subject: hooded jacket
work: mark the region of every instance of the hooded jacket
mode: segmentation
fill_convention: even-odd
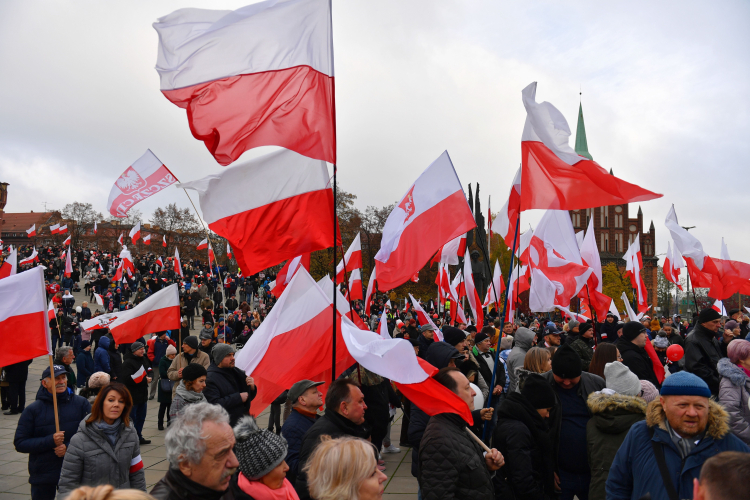
[[[638,499],[650,492],[651,500],[670,500],[653,451],[652,440],[663,449],[666,465],[679,498],[692,498],[693,480],[699,477],[702,465],[709,458],[724,451],[750,452],[750,448],[730,432],[727,414],[719,404],[706,399],[709,406],[708,421],[704,437],[683,460],[677,447],[671,439],[666,423],[666,415],[658,399],[648,405],[646,412],[646,420],[634,424],[619,449],[612,464],[606,484],[607,500],[623,500]]]
[[[234,426],[240,418],[249,414],[250,405],[257,392],[257,387],[251,390],[246,383],[246,374],[240,369],[235,367],[227,368],[221,368],[212,363],[207,370],[206,386],[203,393],[209,403],[220,405],[230,414],[230,425]],[[240,393],[248,392],[247,400],[243,403]]]
[[[619,448],[633,424],[645,419],[647,404],[642,398],[617,394],[608,395],[600,392],[589,394],[587,404],[593,416],[587,425],[586,432],[588,455],[588,461],[591,467],[591,479],[589,491],[589,500],[605,500],[606,496],[605,486],[611,465]]]
[[[108,350],[110,346],[110,339],[103,335],[99,340],[94,355],[94,372],[101,371],[111,375],[110,357]]]
[[[746,374],[743,369],[735,365],[727,358],[722,358],[716,366],[721,377],[719,395],[719,400],[729,415],[729,423],[732,433],[739,438],[746,444],[750,445],[750,378]]]
[[[656,376],[651,359],[645,349],[636,345],[632,342],[621,338],[616,344],[625,365],[637,376],[639,380],[648,380],[657,388],[662,387]]]
[[[698,324],[693,329],[691,333],[687,336],[685,344],[685,370],[696,375],[705,381],[708,385],[713,395],[718,395],[720,378],[717,368],[718,361],[722,358],[720,345],[713,332]]]
[[[531,347],[536,334],[527,328],[521,327],[516,332],[514,339],[514,346],[508,356],[507,362],[509,381],[509,392],[517,392],[517,378],[516,369],[523,366],[526,354]]]
[[[79,424],[78,431],[72,438],[65,455],[59,483],[59,494],[62,499],[71,491],[81,486],[94,486],[102,484],[112,484],[116,489],[131,488],[146,491],[146,483],[142,460],[140,456],[139,439],[131,421],[129,426],[120,425],[120,433],[113,447],[106,437],[94,424],[87,425],[84,418]]]

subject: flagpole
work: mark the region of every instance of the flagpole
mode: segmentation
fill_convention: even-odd
[[[501,338],[498,338],[498,346],[496,350],[492,376],[489,386],[489,394],[487,399],[485,408],[490,408],[491,406],[494,387],[494,383],[499,362],[499,355],[500,351],[499,346]],[[512,280],[512,273],[514,256],[517,244],[520,225],[520,210],[517,217],[517,221],[513,244],[511,252],[509,267],[509,280]],[[501,335],[504,328],[505,321],[505,317],[507,310],[508,298],[510,286],[507,286],[505,292],[504,304],[501,322]],[[482,439],[484,442],[487,430],[487,422],[486,420],[483,426]]]
[[[50,374],[52,385],[52,389],[53,405],[55,421],[56,432],[60,432],[59,422],[58,405],[56,393],[56,378],[54,374],[54,360],[53,353],[49,355],[50,370]],[[55,319],[57,326],[58,330],[58,334],[62,339],[62,333],[57,315],[57,311],[55,308]]]
[[[337,314],[336,262],[337,220],[336,214],[337,192],[336,180],[337,170],[336,164],[334,164],[333,169],[333,265],[333,309],[332,340],[332,357],[331,361],[332,365],[332,382],[336,381],[336,358]]]

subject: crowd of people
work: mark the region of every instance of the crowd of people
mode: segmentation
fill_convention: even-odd
[[[271,275],[243,276],[196,261],[183,263],[183,277],[152,254],[136,257],[134,274],[114,282],[117,256],[87,249],[75,253],[75,272],[66,278],[57,247],[39,249],[39,265],[44,265],[48,293],[57,310],[51,322],[56,364],[44,370],[35,401],[26,406],[24,394],[30,361],[4,368],[3,410],[20,415],[14,441],[17,452],[28,453],[32,499],[235,499],[380,499],[389,472],[382,455],[411,449],[411,470],[423,499],[640,499],[731,499],[748,497],[742,479],[750,469],[750,318],[733,309],[726,318],[709,307],[687,320],[677,316],[623,322],[611,314],[601,323],[532,315],[505,322],[491,309],[484,325],[450,324],[449,317],[431,301],[423,305],[433,322],[421,325],[414,312],[395,307],[392,294],[374,294],[367,316],[361,300],[352,307],[374,331],[384,320],[392,337],[409,341],[417,355],[438,370],[433,379],[465,402],[472,414],[471,424],[456,413],[436,413],[409,400],[387,379],[355,364],[321,392],[322,380],[299,380],[272,402],[267,428],[261,428],[249,410],[258,389],[253,378],[235,366],[235,353],[248,342],[276,301],[270,290]],[[130,344],[119,344],[106,327],[85,331],[82,322],[110,312],[129,309],[172,282],[179,285],[183,316],[180,330],[156,332]],[[147,495],[140,447],[151,442],[142,433],[150,398],[158,401],[158,428],[163,434],[169,470]],[[400,436],[390,436],[396,410],[403,410]],[[72,293],[82,284],[89,300],[78,306]],[[685,354],[677,360],[666,351],[677,344]],[[56,394],[59,427],[56,431],[52,392]]]

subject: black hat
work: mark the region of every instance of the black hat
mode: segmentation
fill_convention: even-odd
[[[712,308],[706,308],[701,311],[698,317],[698,324],[701,324],[719,319],[722,317],[720,313]]]
[[[480,332],[476,334],[475,339],[475,344],[477,344],[489,338],[490,337],[486,334],[482,332]]]
[[[579,328],[579,335],[581,335],[581,336],[589,330],[592,329],[593,325],[590,323],[582,323]]]
[[[270,472],[283,462],[288,452],[288,445],[285,438],[268,430],[259,428],[253,416],[246,416],[239,420],[234,429],[236,441],[234,448],[234,452],[239,463],[239,469],[248,480],[258,480]]]
[[[207,376],[207,372],[205,368],[201,364],[197,363],[189,363],[182,371],[182,379],[186,381],[193,381],[202,376]]]
[[[447,326],[443,328],[442,334],[443,332],[444,341],[451,345],[455,347],[459,343],[466,339],[466,335],[463,331],[459,329],[454,327]]]
[[[198,338],[195,336],[188,336],[183,340],[183,344],[188,346],[193,349],[197,349],[199,344]]]
[[[521,395],[529,401],[535,409],[552,408],[556,404],[554,391],[545,378],[538,374],[534,373],[528,375],[521,390]]]
[[[728,312],[728,316],[731,317],[731,316],[740,312],[740,309],[730,309]]]
[[[410,338],[408,339],[404,339],[411,343],[412,347],[413,346],[419,347],[419,341],[415,339]]]
[[[131,343],[130,349],[133,353],[139,350],[140,349],[145,348],[145,346],[142,342],[138,341]]]
[[[565,379],[572,379],[580,376],[582,372],[581,359],[577,352],[568,344],[565,344],[556,350],[552,359],[552,370],[553,374]]]
[[[464,330],[467,332],[476,332],[477,330],[476,326],[474,325],[470,325]]]
[[[631,341],[638,337],[641,333],[646,332],[645,326],[641,323],[637,321],[628,321],[623,327],[623,332],[622,337],[624,340]]]

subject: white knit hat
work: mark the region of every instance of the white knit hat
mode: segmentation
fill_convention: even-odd
[[[641,385],[637,376],[629,370],[629,368],[619,361],[614,361],[605,365],[604,371],[604,375],[606,383],[606,387],[615,391],[620,394],[631,396],[638,396],[641,391]]]

